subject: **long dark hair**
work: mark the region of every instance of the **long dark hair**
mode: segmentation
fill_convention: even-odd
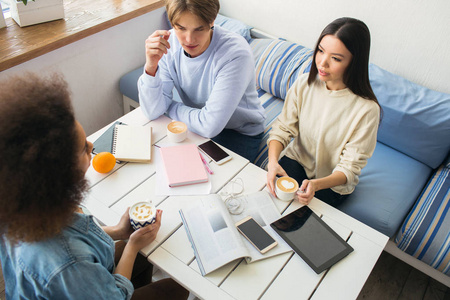
[[[343,82],[353,93],[363,98],[374,101],[379,104],[370,84],[368,71],[370,47],[370,32],[366,24],[359,20],[353,18],[344,17],[335,20],[324,28],[318,40],[315,48],[313,57],[315,60],[319,45],[325,35],[332,35],[338,38],[353,55],[352,59],[344,74]],[[315,81],[318,71],[316,64],[313,62],[308,79],[309,86]]]

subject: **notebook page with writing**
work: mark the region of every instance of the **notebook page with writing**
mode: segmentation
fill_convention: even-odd
[[[207,182],[208,178],[205,168],[202,162],[198,148],[195,144],[182,145],[159,148],[163,164],[163,168],[169,185],[171,187]]]
[[[141,126],[131,125],[115,125],[112,153],[118,160],[132,162],[151,162],[151,135],[152,133],[150,125]]]

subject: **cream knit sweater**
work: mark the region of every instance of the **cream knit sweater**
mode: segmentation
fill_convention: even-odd
[[[333,187],[332,190],[340,194],[351,194],[358,183],[361,170],[366,164],[375,149],[380,112],[378,105],[373,101],[367,100],[352,93],[348,88],[337,91],[331,91],[326,88],[326,84],[318,79],[309,87],[307,83],[308,74],[302,74],[294,83],[287,94],[282,112],[273,124],[268,143],[272,140],[280,141],[286,149],[286,156],[299,162],[305,169],[308,179],[321,178],[329,175],[335,171],[342,171],[348,180],[346,184]]]

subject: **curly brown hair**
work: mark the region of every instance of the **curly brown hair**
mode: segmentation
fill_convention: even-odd
[[[52,74],[47,77],[31,73],[27,73],[22,76],[16,76],[1,82],[0,99],[0,234],[4,235],[12,242],[31,242],[43,240],[55,235],[71,222],[71,218],[88,187],[84,175],[78,166],[79,160],[75,119],[67,83],[60,74]]]

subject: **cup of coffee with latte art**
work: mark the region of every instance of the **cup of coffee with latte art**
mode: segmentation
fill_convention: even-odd
[[[156,220],[156,208],[149,202],[138,202],[131,207],[129,211],[130,222],[134,230],[138,230],[138,229],[154,223]]]
[[[187,136],[187,125],[184,123],[180,121],[173,121],[167,125],[167,135],[172,142],[182,142]]]
[[[285,201],[289,201],[293,199],[296,193],[299,188],[299,185],[296,180],[290,177],[284,176],[285,177],[281,177],[276,180],[275,190],[277,197],[281,200]]]

